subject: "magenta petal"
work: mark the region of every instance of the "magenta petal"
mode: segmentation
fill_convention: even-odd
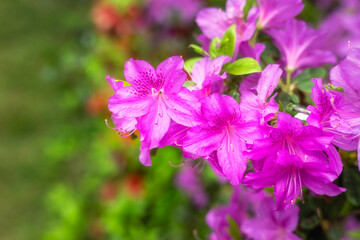
[[[139,159],[141,163],[145,166],[150,166],[152,165],[151,160],[149,149],[146,143],[143,142],[141,145],[140,150],[140,154]]]
[[[200,104],[196,98],[196,97],[191,94],[189,90],[183,88],[181,92],[176,95],[170,95],[164,100],[167,110],[168,115],[176,122],[185,126],[194,126],[199,124],[199,121],[197,117],[200,111]]]
[[[137,117],[142,116],[148,113],[151,106],[155,102],[154,98],[146,96],[140,96],[137,94],[135,94],[135,90],[131,87],[121,87],[117,89],[114,96],[109,98],[108,107],[111,112],[115,114],[119,117]]]
[[[196,22],[206,37],[212,39],[216,37],[217,37],[221,38],[227,29],[231,24],[228,22],[226,13],[222,10],[217,8],[208,8],[201,10],[198,14],[196,18]]]
[[[229,180],[232,185],[239,185],[242,180],[244,173],[246,169],[246,163],[247,163],[246,159],[242,154],[243,150],[245,150],[244,144],[242,144],[236,137],[227,136],[221,143],[220,147],[217,151],[217,155],[219,163],[222,168],[222,171]]]
[[[115,93],[116,91],[119,87],[123,87],[124,82],[123,81],[119,81],[117,82],[115,78],[111,78],[111,77],[107,75],[106,78],[107,80],[110,84],[114,91]]]
[[[162,80],[164,84],[164,88],[165,94],[174,93],[175,93],[179,92],[187,78],[186,74],[183,69],[184,65],[184,62],[182,58],[177,56],[173,56],[160,63],[156,69],[156,73],[158,78]]]
[[[343,169],[343,164],[342,162],[339,154],[335,147],[332,145],[325,151],[329,158],[329,166],[331,171],[334,171],[336,176],[339,176],[341,173]]]
[[[143,60],[135,60],[131,59],[125,63],[125,68],[124,73],[126,81],[130,83],[133,88],[137,91],[144,94],[148,94],[151,93],[151,88],[153,87],[152,85],[158,81],[156,73],[154,68],[147,62]]]
[[[204,103],[202,105],[201,110],[203,114],[207,119],[211,119],[214,118],[214,115],[221,116],[225,116],[229,114],[231,115],[240,112],[240,107],[236,100],[230,96],[215,93],[210,96],[205,99],[204,98]]]
[[[318,178],[313,175],[309,175],[306,171],[303,171],[301,175],[303,183],[306,186],[312,191],[317,194],[323,195],[334,196],[338,195],[345,191],[347,189],[336,186],[336,185],[321,178]]]
[[[190,128],[179,124],[174,121],[171,121],[169,128],[169,129],[159,144],[159,147],[164,147],[168,145],[174,145],[178,147],[182,148],[182,143],[185,137],[187,132]]]
[[[273,92],[277,86],[283,71],[281,69],[279,65],[275,64],[272,64],[267,66],[261,74],[258,85],[257,89],[258,95],[262,101],[266,102],[267,98],[270,97]]]
[[[242,182],[244,185],[255,189],[261,189],[265,187],[270,187],[274,185],[278,180],[278,179],[282,177],[282,175],[280,174],[274,176],[272,172],[251,172],[247,174],[246,174],[244,179]]]
[[[358,165],[360,171],[360,141],[359,141],[357,150],[358,164]]]
[[[130,133],[137,128],[135,127],[137,123],[137,122],[136,118],[124,117],[120,118],[113,114],[112,117],[111,117],[116,127],[116,129],[122,134]]]
[[[243,14],[243,9],[246,3],[246,0],[227,0],[226,5],[226,12],[228,17],[231,18],[241,17]]]
[[[277,230],[276,225],[266,219],[254,218],[256,219],[251,219],[245,220],[241,226],[241,231],[243,231],[246,235],[251,237],[251,239],[257,239],[255,240],[265,239],[265,235],[267,240],[268,239],[274,239],[278,240],[279,238],[278,239],[276,235],[278,228]]]
[[[188,130],[186,138],[184,140],[183,144],[183,148],[184,150],[197,155],[200,156],[207,156],[211,154],[212,152],[218,148],[223,137],[223,135],[220,131],[214,132],[199,126],[192,128]]]
[[[285,21],[293,18],[301,12],[304,6],[301,0],[258,0],[260,12],[259,24],[263,28],[278,27],[282,25]]]
[[[152,149],[158,147],[160,141],[164,136],[167,131],[168,131],[170,123],[170,117],[166,113],[166,108],[163,103],[159,102],[159,103],[153,105],[148,114],[138,119],[138,127],[141,133],[140,140],[148,143],[149,149]]]

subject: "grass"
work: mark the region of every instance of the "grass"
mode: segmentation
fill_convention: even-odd
[[[63,123],[66,113],[59,101],[61,93],[58,89],[59,85],[58,72],[47,73],[46,66],[56,66],[59,55],[64,46],[77,46],[79,36],[83,30],[89,27],[89,7],[90,1],[82,1],[60,0],[56,1],[40,0],[1,0],[0,5],[0,16],[2,24],[0,31],[0,156],[0,239],[12,240],[17,239],[40,239],[43,231],[46,226],[46,216],[44,206],[44,196],[53,182],[57,180],[56,169],[47,167],[44,151],[44,147],[46,143]]]

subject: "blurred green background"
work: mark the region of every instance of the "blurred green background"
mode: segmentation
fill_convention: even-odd
[[[20,1],[5,0],[0,2],[0,17],[2,24],[0,31],[0,70],[1,74],[0,97],[0,119],[1,123],[0,146],[0,177],[1,214],[0,223],[0,239],[39,239],[47,224],[44,203],[44,194],[53,186],[54,182],[62,179],[68,174],[64,169],[52,167],[45,154],[48,143],[57,138],[57,134],[64,126],[76,121],[69,118],[69,113],[62,105],[62,94],[61,87],[65,80],[64,71],[56,70],[63,52],[70,48],[81,52],[81,36],[90,30],[91,23],[89,17],[90,1],[50,1],[40,0]],[[77,75],[72,76],[72,81],[85,81],[83,75],[80,70]]]
[[[205,216],[209,209],[227,203],[231,192],[230,186],[222,184],[209,167],[205,167],[199,175],[183,167],[172,167],[182,162],[181,152],[176,148],[168,147],[158,150],[152,158],[153,167],[143,167],[138,160],[139,148],[138,132],[127,138],[122,138],[113,130],[107,127],[104,120],[111,118],[107,108],[107,100],[114,93],[105,79],[107,74],[118,79],[123,79],[123,65],[128,58],[144,59],[155,66],[169,56],[180,55],[187,59],[196,55],[188,46],[194,42],[199,31],[192,20],[188,25],[182,23],[176,14],[163,23],[153,22],[147,16],[146,4],[141,0],[0,0],[0,78],[0,239],[9,240],[35,239],[54,240],[102,239],[119,240],[206,239],[211,230],[206,226]],[[325,13],[318,13],[312,1],[304,1],[307,6],[300,17],[315,25]],[[343,195],[330,202],[338,214],[342,208],[345,216],[353,210]],[[318,239],[314,232],[324,235],[317,221],[309,227],[309,235]],[[203,0],[204,5],[223,7],[225,0]],[[310,217],[316,216],[317,210],[307,200],[310,210]],[[195,169],[200,170],[202,162],[196,160],[191,164],[196,165]],[[359,172],[354,170],[355,182],[360,182]],[[179,184],[179,179],[187,179],[183,185]],[[355,159],[355,153],[349,153],[350,159]],[[334,239],[341,235],[341,228]],[[184,185],[197,187],[188,188]],[[331,200],[324,198],[327,203]]]
[[[140,21],[136,34],[123,27],[120,35],[112,29],[103,29],[96,21],[104,6],[95,2],[83,0],[46,1],[42,0],[1,0],[0,5],[0,17],[3,24],[0,30],[0,73],[1,77],[0,94],[0,119],[1,123],[0,146],[0,200],[0,240],[31,239],[191,239],[195,232],[202,236],[209,232],[204,220],[208,207],[198,207],[189,196],[176,186],[175,179],[179,168],[170,167],[169,160],[176,164],[181,162],[180,152],[170,147],[159,151],[154,158],[152,168],[145,168],[138,161],[138,139],[121,139],[115,131],[106,127],[103,119],[110,118],[106,104],[112,93],[104,77],[108,74],[121,78],[124,61],[131,57],[143,58],[155,65],[172,54],[185,55],[191,51],[186,47],[193,39],[192,31],[194,26],[160,26],[156,24],[144,27],[140,17],[144,11],[136,1],[109,1],[122,20],[120,26]],[[215,176],[205,168],[206,187],[214,193],[220,190]],[[220,197],[226,203],[229,192],[228,188]]]

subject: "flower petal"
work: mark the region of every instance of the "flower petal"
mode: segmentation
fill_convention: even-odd
[[[165,134],[168,130],[170,125],[170,118],[167,114],[165,105],[161,102],[157,102],[159,103],[153,105],[150,110],[148,114],[145,115],[138,119],[138,127],[141,133],[140,138],[140,142],[146,142],[149,149],[152,149],[158,147],[161,140]]]
[[[210,39],[217,37],[221,38],[227,29],[230,25],[228,21],[226,13],[222,10],[218,8],[207,8],[202,10],[197,14],[196,21],[197,24],[200,28],[205,36]]]
[[[198,100],[190,91],[184,88],[178,94],[168,95],[164,102],[166,106],[168,115],[176,122],[185,126],[195,126],[199,124],[200,104]]]
[[[155,100],[154,98],[146,96],[139,96],[132,86],[128,87],[120,87],[116,90],[115,95],[109,98],[108,105],[109,110],[113,113],[119,117],[137,117],[142,116],[148,113]]]
[[[165,94],[174,93],[175,93],[179,92],[187,78],[186,74],[183,69],[184,65],[184,62],[182,58],[177,56],[173,56],[160,63],[156,69],[156,73],[158,78],[162,80],[164,84],[164,88]]]
[[[221,131],[211,131],[201,126],[196,126],[187,131],[187,135],[184,140],[183,143],[183,149],[188,152],[195,154],[199,156],[207,156],[211,154],[212,152],[218,148],[223,137],[223,135]]]
[[[151,90],[158,81],[156,73],[154,68],[147,62],[143,60],[135,60],[131,59],[125,63],[125,67],[124,74],[126,81],[130,83],[133,88],[140,94],[144,95],[152,93],[151,92]]]
[[[230,134],[230,136],[226,136],[223,140],[219,149],[217,149],[217,154],[218,160],[224,174],[229,180],[232,185],[238,185],[242,181],[244,173],[246,169],[247,162],[245,158],[242,153],[245,149],[245,144],[241,142],[239,138],[234,134]]]
[[[311,175],[307,174],[309,173],[305,171],[303,171],[301,175],[302,180],[304,185],[306,186],[312,191],[317,194],[323,195],[334,196],[338,195],[347,190],[344,188],[339,187],[325,179]]]

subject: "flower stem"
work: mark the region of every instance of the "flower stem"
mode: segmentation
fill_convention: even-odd
[[[250,44],[253,48],[254,46],[257,41],[257,40],[259,33],[259,29],[256,29],[256,30],[253,36],[250,41]]]
[[[292,72],[291,70],[287,70],[286,85],[285,87],[286,91],[290,93],[291,80],[291,76]]]

